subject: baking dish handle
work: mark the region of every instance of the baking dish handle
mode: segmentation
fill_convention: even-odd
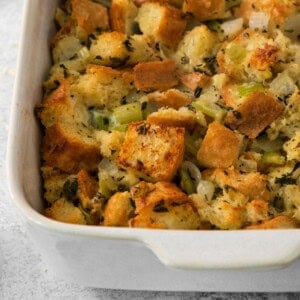
[[[269,230],[233,231],[150,231],[142,237],[140,237],[147,246],[152,250],[162,263],[170,267],[185,269],[222,269],[255,268],[278,267],[284,266],[296,259],[300,256],[300,232],[297,228],[292,230]]]

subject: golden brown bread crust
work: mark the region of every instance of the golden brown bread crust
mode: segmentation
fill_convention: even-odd
[[[180,81],[188,88],[194,91],[197,87],[203,88],[208,85],[211,81],[211,77],[203,73],[199,73],[195,72],[193,73],[183,73],[179,75]]]
[[[184,128],[153,125],[152,125],[142,121],[128,124],[128,129],[118,157],[118,163],[126,168],[134,169],[147,175],[159,181],[171,181],[183,160],[184,148],[184,136],[185,132]]]
[[[256,138],[259,134],[261,132],[277,118],[279,117],[285,107],[280,103],[273,97],[269,95],[262,92],[256,91],[246,98],[242,104],[234,111],[228,113],[225,120],[225,124],[228,124],[232,129],[236,129],[250,138]]]
[[[207,167],[214,168],[226,168],[234,164],[238,156],[240,149],[241,141],[237,134],[232,131],[221,124],[216,122],[212,122],[209,126],[206,134],[201,144],[197,154],[197,158],[199,162],[203,165]]]
[[[46,165],[56,168],[68,173],[76,173],[83,169],[94,171],[96,170],[101,157],[98,144],[92,139],[81,135],[80,133],[76,133],[66,125],[60,123],[56,123],[47,129],[42,144],[42,156]]]
[[[212,19],[216,19],[222,16],[225,12],[225,0],[184,0],[182,9],[184,13],[189,13],[196,17],[199,21],[203,21]]]
[[[170,60],[166,61],[161,61],[143,62],[136,65],[133,70],[134,79],[134,83],[137,89],[144,91],[159,90],[165,90],[173,87],[178,84],[178,79],[176,73],[176,67],[174,62]]]
[[[247,226],[243,229],[288,229],[299,228],[299,225],[296,220],[291,218],[287,216],[281,215],[282,216],[278,216],[270,220],[265,221],[260,224],[253,225]]]
[[[162,92],[155,92],[148,94],[148,100],[156,103],[160,106],[169,107],[176,109],[179,109],[180,107],[185,106],[191,103],[192,99],[189,97],[184,93],[176,89],[169,89],[169,90]]]

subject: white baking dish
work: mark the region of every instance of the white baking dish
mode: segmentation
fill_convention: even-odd
[[[34,116],[33,109],[35,104],[40,101],[42,94],[41,85],[46,76],[50,64],[49,41],[54,30],[53,21],[54,9],[59,1],[35,0],[26,0],[25,4],[22,40],[20,48],[18,72],[13,100],[8,149],[8,171],[9,187],[13,201],[21,214],[29,234],[39,249],[49,267],[65,279],[88,286],[111,288],[161,290],[238,291],[300,291],[300,247],[300,230],[236,231],[177,231],[119,228],[72,225],[53,221],[40,214],[43,206],[39,170],[39,145],[40,137],[39,126]]]

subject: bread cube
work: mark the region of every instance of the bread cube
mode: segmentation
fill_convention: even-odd
[[[131,35],[133,32],[133,26],[134,20],[137,15],[138,10],[136,6],[134,4],[132,0],[112,0],[110,10],[111,30],[116,31],[124,33],[127,35]]]
[[[51,167],[57,168],[67,173],[76,173],[83,169],[95,171],[101,158],[100,152],[98,144],[88,131],[84,132],[84,128],[78,128],[71,124],[57,123],[46,129],[46,131],[42,143],[42,156],[45,164]]]
[[[240,151],[241,145],[241,139],[239,135],[222,125],[216,122],[212,122],[208,127],[208,130],[201,144],[197,154],[197,158],[200,163],[204,166],[212,168],[226,168],[234,164],[238,157]]]
[[[141,31],[145,34],[153,35],[157,41],[162,43],[170,47],[174,47],[178,44],[181,39],[186,26],[187,21],[183,18],[180,10],[176,8],[169,5],[164,5],[160,3],[156,2],[145,2],[139,9],[138,14],[136,20],[139,24]]]
[[[280,116],[284,108],[284,106],[280,103],[273,97],[269,95],[262,92],[256,91],[246,98],[240,106],[234,111],[228,113],[224,122],[229,125],[232,129],[236,129],[250,138],[255,138],[268,126],[276,119]]]
[[[72,85],[72,92],[78,94],[78,97],[81,97],[84,104],[89,107],[93,106],[101,108],[113,109],[121,104],[123,97],[126,97],[130,90],[133,89],[133,80],[132,76],[130,72],[116,70],[109,67],[102,66],[96,65],[88,65],[86,74],[82,75],[77,82]]]
[[[131,195],[135,202],[136,208],[135,213],[138,215],[130,220],[130,226],[133,227],[171,229],[198,229],[201,225],[200,217],[192,202],[185,193],[184,193],[174,184],[166,182],[157,182],[156,184],[141,182],[131,189]]]
[[[191,15],[196,17],[199,21],[203,21],[220,18],[225,12],[225,0],[184,0],[182,9],[184,13],[191,14]]]
[[[161,61],[143,62],[136,65],[133,70],[134,79],[134,83],[137,89],[144,91],[159,90],[165,90],[173,87],[178,84],[178,79],[176,73],[176,67],[174,62],[170,60],[166,61]]]
[[[127,132],[119,154],[118,161],[120,165],[126,168],[130,168],[147,175],[158,181],[168,181],[172,180],[183,160],[184,148],[184,136],[185,132],[184,128],[178,127],[171,127],[148,124],[148,123],[142,121],[129,124]]]
[[[287,216],[281,215],[268,220],[267,220],[263,222],[260,224],[251,225],[244,228],[245,229],[288,229],[299,228],[299,222],[296,221],[296,220],[289,217]]]
[[[132,201],[129,192],[117,192],[111,197],[109,199],[105,207],[104,213],[103,217],[104,217],[103,225],[106,226],[124,226],[128,227],[129,225],[129,219],[133,216],[134,212],[133,202]]]
[[[261,199],[256,199],[254,200],[253,200],[246,205],[247,214],[247,218],[250,223],[254,223],[254,224],[259,222],[264,221],[269,219],[269,212],[268,203],[265,201]]]

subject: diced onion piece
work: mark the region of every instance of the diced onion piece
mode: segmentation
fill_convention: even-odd
[[[279,74],[278,74],[276,78],[270,83],[270,91],[274,94],[278,96],[283,97],[287,96],[293,93],[296,87],[295,83],[294,82],[288,75],[286,72],[284,72]]]
[[[268,29],[269,20],[269,16],[263,12],[254,12],[250,15],[249,22],[249,27],[252,29],[256,29],[256,28],[264,30]]]
[[[285,157],[280,154],[280,152],[265,152],[262,157],[262,162],[265,164],[279,165],[283,165],[285,162]]]
[[[243,27],[243,19],[241,18],[237,18],[239,19],[236,19],[225,22],[220,26],[223,31],[225,36],[231,37],[239,32]]]
[[[196,183],[197,186],[201,179],[201,174],[199,169],[196,165],[189,161],[184,161],[182,164],[181,168],[182,170],[186,170],[190,176],[192,180]]]
[[[84,60],[88,60],[90,57],[90,53],[87,47],[83,46],[85,47],[83,47],[79,50],[77,54],[79,56],[77,57]]]
[[[201,180],[197,186],[197,194],[198,194],[204,198],[208,201],[212,200],[214,194],[215,188],[214,184],[212,182],[204,180]]]

